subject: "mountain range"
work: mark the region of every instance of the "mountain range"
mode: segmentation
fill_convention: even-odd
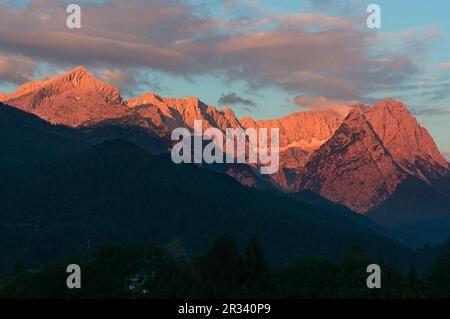
[[[51,124],[33,115],[0,103],[1,140],[0,175],[2,181],[0,188],[0,275],[6,272],[9,266],[18,260],[34,269],[43,263],[91,253],[94,247],[104,242],[126,243],[150,240],[162,244],[168,243],[184,256],[192,256],[206,249],[215,238],[225,232],[231,234],[243,248],[251,234],[256,234],[260,238],[269,259],[275,264],[283,264],[298,256],[312,254],[336,260],[359,241],[375,259],[385,261],[403,269],[415,262],[414,251],[390,236],[384,229],[369,219],[308,191],[298,192],[289,196],[273,189],[264,191],[242,185],[218,167],[208,169],[189,164],[175,165],[167,154],[156,155],[122,138],[106,138],[102,143],[96,127],[87,131]],[[422,268],[429,264],[428,257],[417,264]],[[245,167],[235,166],[236,170],[244,171]]]
[[[445,240],[450,234],[450,177],[449,164],[440,152],[428,131],[420,125],[404,104],[394,99],[381,100],[372,106],[354,105],[345,117],[329,111],[312,111],[298,112],[279,119],[270,120],[238,119],[231,108],[221,109],[206,104],[195,97],[183,98],[166,98],[154,93],[148,93],[128,101],[122,98],[118,89],[97,79],[83,67],[78,68],[49,80],[25,84],[12,94],[0,93],[0,100],[10,116],[1,119],[14,126],[15,121],[40,123],[30,131],[22,128],[6,132],[13,142],[20,135],[29,135],[28,140],[33,140],[38,132],[43,135],[43,142],[58,145],[47,149],[44,154],[32,150],[40,145],[25,144],[22,153],[6,142],[13,152],[2,158],[9,165],[18,165],[34,157],[36,161],[48,161],[57,157],[57,153],[68,154],[87,149],[98,143],[119,138],[133,143],[154,155],[164,155],[171,146],[170,135],[173,128],[184,127],[192,129],[195,120],[203,120],[203,128],[214,127],[223,131],[227,128],[280,128],[280,170],[272,176],[259,175],[257,167],[248,165],[204,165],[209,170],[228,174],[244,185],[263,190],[277,192],[295,197],[306,192],[317,194],[312,203],[319,203],[323,200],[344,206],[357,213],[368,217],[405,242],[416,244],[435,243]],[[42,121],[31,120],[21,113],[15,113],[9,110],[9,106],[39,117]],[[67,150],[57,140],[71,139]]]

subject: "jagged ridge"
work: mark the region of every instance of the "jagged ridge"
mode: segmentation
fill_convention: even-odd
[[[421,126],[402,103],[391,99],[378,102],[373,107],[359,106],[344,120],[331,112],[312,111],[295,113],[280,119],[256,121],[250,118],[238,119],[230,108],[220,110],[204,103],[194,96],[184,99],[163,97],[154,93],[148,93],[128,101],[123,100],[118,89],[97,79],[81,66],[51,80],[25,84],[12,94],[0,94],[0,100],[25,111],[32,113],[51,123],[87,128],[104,124],[140,127],[161,138],[167,140],[172,130],[177,127],[186,127],[192,129],[195,120],[202,120],[204,127],[216,127],[223,130],[227,128],[280,128],[280,171],[271,177],[272,182],[287,190],[310,189],[333,201],[346,205],[359,212],[364,213],[384,202],[407,176],[414,176],[432,185],[438,179],[448,173],[448,165],[427,130]],[[250,185],[257,185],[244,171],[234,168],[227,170],[230,174]]]

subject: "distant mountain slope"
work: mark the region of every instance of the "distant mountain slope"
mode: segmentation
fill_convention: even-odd
[[[449,170],[446,175],[431,180],[431,184],[436,186],[438,188],[443,192],[447,194],[450,194],[450,170]]]
[[[80,132],[85,133],[87,138],[93,143],[97,144],[101,142],[116,139],[122,139],[133,143],[143,148],[153,154],[160,154],[168,152],[170,145],[169,141],[160,138],[159,133],[153,126],[153,123],[149,122],[137,114],[131,114],[118,118],[105,120],[95,123],[91,123],[87,125],[83,125],[79,127]]]
[[[312,191],[304,190],[304,191],[293,193],[290,196],[295,199],[308,204],[324,211],[344,217],[355,222],[371,229],[380,234],[391,237],[395,236],[386,229],[381,226],[374,221],[370,218],[361,214],[354,212],[345,206],[332,202]]]
[[[408,177],[396,190],[394,194],[381,205],[368,213],[368,216],[380,224],[408,238],[414,237],[417,238],[419,244],[425,243],[434,244],[444,241],[450,235],[450,194],[442,191],[434,186],[428,184],[416,177]]]
[[[327,213],[304,203],[271,193],[262,193],[243,186],[228,176],[212,172],[190,165],[178,166],[173,164],[165,157],[155,157],[131,144],[116,140],[93,147],[86,152],[59,163],[28,170],[28,178],[18,183],[10,181],[1,194],[0,224],[3,234],[12,234],[10,238],[2,234],[2,262],[19,258],[41,262],[43,257],[50,258],[86,253],[88,240],[96,244],[105,241],[122,242],[148,240],[166,242],[175,237],[182,237],[189,251],[193,253],[205,248],[220,233],[227,232],[236,237],[239,243],[244,244],[251,232],[258,234],[270,259],[278,263],[284,263],[296,256],[309,253],[336,259],[357,241],[361,241],[371,254],[395,265],[404,266],[412,260],[412,252],[400,244],[384,237],[366,226],[336,214]],[[20,234],[28,239],[17,242]]]
[[[50,124],[34,115],[22,111],[4,104],[0,103],[0,165],[3,167],[8,166],[15,167],[27,164],[42,162],[48,162],[66,156],[77,153],[87,148],[90,144],[86,139],[84,135],[78,131],[64,126],[58,126]]]
[[[249,165],[236,163],[232,164],[222,163],[224,164],[213,164],[203,164],[199,167],[217,172],[229,175],[239,182],[242,185],[253,188],[258,190],[267,191],[277,191],[281,192],[283,190],[273,182],[268,176],[259,174],[259,169]]]

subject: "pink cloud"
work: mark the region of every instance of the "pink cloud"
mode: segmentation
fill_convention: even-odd
[[[331,100],[326,98],[322,96],[317,98],[311,98],[303,96],[297,96],[294,100],[295,103],[300,106],[312,110],[322,110],[331,111],[344,118],[348,113],[352,106],[359,104],[359,101],[353,100],[348,101],[344,100]]]
[[[263,17],[236,19],[210,14],[205,6],[188,4],[180,0],[128,1],[109,1],[102,4],[83,4],[83,29],[74,31],[65,28],[64,2],[53,0],[41,0],[19,9],[12,10],[8,5],[0,4],[0,49],[16,54],[20,53],[34,60],[63,66],[80,64],[96,68],[131,70],[147,68],[187,77],[198,75],[214,75],[230,81],[243,80],[253,89],[270,86],[280,88],[294,94],[308,94],[342,100],[357,98],[381,86],[388,86],[400,83],[417,70],[415,56],[407,50],[378,50],[381,54],[373,54],[374,48],[383,42],[383,36],[358,27],[357,21],[345,18],[316,13],[304,13],[281,15],[265,12]]]
[[[5,54],[0,51],[0,82],[7,82],[16,84],[20,84],[26,82],[33,81],[33,72],[36,70],[37,66],[36,62],[31,59],[31,58],[20,55],[14,54]]]
[[[425,108],[417,110],[415,112],[416,115],[435,116],[450,115],[450,109],[448,108]]]
[[[437,65],[437,68],[440,69],[449,69],[450,67],[450,62],[446,62],[448,63],[442,63]]]

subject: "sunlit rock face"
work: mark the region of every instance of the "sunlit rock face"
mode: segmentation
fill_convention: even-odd
[[[422,127],[402,103],[392,99],[377,102],[372,108],[365,112],[365,116],[381,140],[383,144],[389,151],[398,164],[400,165],[411,174],[425,180],[443,175],[448,168],[448,163],[442,155],[436,145],[433,139],[426,129]]]
[[[93,76],[83,67],[78,67],[70,72],[57,77],[51,80],[25,84],[12,94],[7,94],[1,97],[2,101],[10,105],[34,114],[49,122],[56,124],[62,124],[74,127],[78,126],[86,122],[96,122],[108,118],[116,118],[124,115],[128,112],[117,88],[98,80]]]
[[[360,213],[364,213],[378,206],[390,197],[407,176],[414,176],[428,183],[447,174],[448,170],[448,165],[427,130],[421,126],[402,103],[391,99],[377,102],[373,107],[356,109],[352,111],[330,140],[325,143],[309,160],[304,169],[298,183],[297,189],[307,189],[312,190],[331,200],[345,205]]]

